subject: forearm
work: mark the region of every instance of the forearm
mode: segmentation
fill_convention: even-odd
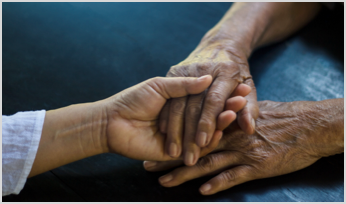
[[[106,130],[107,118],[106,114],[98,103],[86,103],[84,104],[72,105],[70,106],[54,110],[47,111],[45,118],[40,142],[34,163],[31,171],[29,177],[36,175],[55,168],[84,158],[102,153],[107,151],[106,147],[105,130]]]
[[[320,9],[320,3],[279,2],[255,3],[250,3],[243,2],[239,3],[234,3],[218,24],[206,33],[196,51],[207,45],[214,45],[228,49],[233,53],[241,57],[244,56],[249,57],[253,50],[261,46],[282,40],[301,28],[314,18]]]

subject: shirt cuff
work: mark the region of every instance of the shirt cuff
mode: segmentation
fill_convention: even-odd
[[[2,116],[2,196],[12,194],[18,194],[23,188],[30,172],[36,156],[42,132],[46,110],[42,110],[40,111],[19,112],[14,115],[8,116]]]
[[[39,144],[42,132],[44,122],[45,114],[45,110],[37,111],[37,115],[36,119],[32,136],[31,144],[28,153],[27,158],[24,165],[24,168],[16,186],[13,193],[18,194],[22,190],[26,182],[28,176],[32,168],[33,163],[35,159]]]

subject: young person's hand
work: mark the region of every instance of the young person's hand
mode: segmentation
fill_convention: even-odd
[[[91,103],[78,104],[54,110],[47,111],[44,123],[40,142],[36,157],[30,176],[38,174],[71,162],[101,153],[111,152],[135,159],[161,161],[172,160],[172,158],[164,152],[164,145],[166,136],[159,131],[158,124],[158,119],[160,111],[168,99],[172,98],[181,97],[191,94],[199,94],[210,86],[212,79],[210,75],[199,77],[183,77],[167,78],[159,77],[150,79],[103,100]],[[233,98],[233,105],[231,109],[223,112],[219,117],[219,129],[225,129],[236,117],[234,110],[242,109],[246,103],[245,98],[238,96]],[[205,155],[213,150],[217,146],[219,141],[222,136],[222,131],[219,130],[214,132],[213,139],[209,145],[202,149],[202,155]],[[237,89],[238,94],[251,88],[243,84]]]
[[[172,158],[164,152],[164,147],[165,135],[160,132],[158,128],[158,117],[162,108],[168,99],[173,98],[183,97],[190,94],[197,94],[203,92],[211,83],[212,79],[209,75],[198,78],[194,77],[182,78],[156,78],[150,79],[123,91],[105,100],[107,105],[105,111],[108,117],[106,133],[107,137],[107,143],[109,151],[135,159],[144,160],[155,160],[159,161],[168,160]],[[221,132],[215,132],[217,138],[221,139]]]
[[[199,78],[195,77],[154,78],[148,80],[121,92],[106,100],[107,104],[106,112],[108,116],[108,123],[106,132],[109,151],[120,154],[133,159],[161,161],[166,160],[173,160],[164,150],[166,136],[159,131],[158,120],[160,112],[168,99],[182,97],[193,94],[198,94],[205,90],[211,83],[212,79],[210,74]],[[212,150],[217,146],[222,134],[221,130],[225,129],[228,125],[236,119],[236,112],[240,110],[246,105],[246,99],[240,96],[236,96],[231,100],[233,103],[230,108],[219,115],[218,131],[214,131],[213,135],[215,136],[209,146],[206,147],[202,153],[204,155]],[[251,90],[249,86],[243,84],[236,89],[236,94],[241,95],[245,95]]]

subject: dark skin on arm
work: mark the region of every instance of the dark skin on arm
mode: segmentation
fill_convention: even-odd
[[[307,101],[283,102],[263,101],[259,103],[259,116],[256,122],[256,130],[254,134],[247,134],[241,129],[237,123],[234,123],[224,131],[224,135],[217,148],[210,154],[200,159],[196,165],[179,167],[168,174],[160,177],[159,182],[166,187],[171,187],[179,185],[187,181],[207,175],[218,174],[213,178],[200,187],[200,192],[205,195],[210,195],[248,181],[277,176],[293,172],[304,168],[312,164],[322,157],[326,157],[344,152],[344,99],[331,99],[317,102]],[[175,161],[171,162],[157,162],[156,165],[148,166],[144,165],[148,171],[156,171],[165,170],[182,164],[182,161]]]
[[[178,64],[171,67],[166,76],[171,77],[196,77],[209,74],[213,77],[213,82],[208,90],[200,94],[169,100],[162,110],[160,117],[160,131],[167,134],[165,150],[170,156],[176,158],[182,154],[186,165],[194,165],[200,156],[200,148],[206,146],[212,138],[212,134],[217,128],[217,117],[224,109],[225,103],[239,83],[247,84],[253,89],[246,98],[248,102],[243,110],[238,113],[237,121],[242,130],[249,134],[255,133],[255,121],[258,116],[258,110],[256,90],[249,70],[248,59],[253,51],[259,47],[284,39],[304,26],[314,18],[320,9],[320,3],[301,3],[293,2],[282,3],[270,2],[268,3],[234,3],[227,13],[212,29],[207,32],[198,45],[187,58]]]
[[[189,166],[179,168],[158,179],[162,185],[168,187],[175,186],[192,179],[211,174],[221,173],[200,188],[200,192],[206,196],[250,180],[275,176],[288,173],[308,166],[323,157],[343,152],[343,99],[335,99],[318,102],[299,102],[283,103],[266,101],[257,103],[256,90],[249,71],[247,60],[255,49],[284,39],[309,23],[318,13],[322,4],[314,2],[287,2],[243,3],[234,3],[218,24],[206,33],[200,43],[187,59],[171,68],[167,76],[186,76],[209,72],[212,73],[214,82],[208,92],[195,97],[193,104],[202,111],[200,115],[191,116],[189,110],[191,98],[179,99],[181,104],[185,104],[185,124],[182,118],[170,121],[172,112],[163,112],[161,121],[168,121],[175,130],[169,127],[161,131],[169,131],[165,147],[169,154],[169,143],[173,141],[184,141],[183,145],[184,163]],[[223,102],[236,82],[249,84],[252,88],[251,93],[245,97],[248,102],[243,110],[238,112],[237,123],[228,128],[214,153],[198,160],[199,147],[203,146],[199,140],[199,131],[208,131],[208,141],[215,125],[215,118],[223,106]],[[179,161],[167,162],[149,162],[144,162],[144,167],[149,171],[157,171],[174,167],[183,164]],[[189,162],[186,152],[194,152],[195,156],[193,162]],[[169,106],[179,101],[172,99]],[[288,161],[279,163],[285,156]],[[250,121],[257,118],[255,126]],[[184,125],[185,130],[184,137],[181,130]],[[226,103],[225,109],[230,108],[230,105]],[[194,101],[204,101],[202,106],[202,102],[197,103]],[[191,130],[188,136],[186,130]],[[219,78],[221,73],[224,78]],[[294,114],[286,110],[292,110]],[[216,96],[217,100],[211,99]]]

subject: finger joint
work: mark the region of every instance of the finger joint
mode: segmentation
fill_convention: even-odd
[[[171,112],[176,115],[182,115],[184,111],[185,107],[185,103],[181,101],[176,102],[178,101],[175,102],[171,104]]]
[[[235,171],[234,171],[232,169],[225,171],[222,175],[223,180],[225,183],[229,183],[235,181],[236,177],[236,175]]]
[[[221,94],[217,92],[210,92],[208,96],[206,100],[207,100],[206,102],[207,104],[212,106],[215,107],[221,107],[222,105],[222,109],[224,105],[226,100],[226,97],[225,97]]]
[[[215,161],[215,157],[214,155],[210,155],[208,156],[202,157],[198,163],[197,164],[198,168],[202,170],[203,172],[207,172],[212,171],[213,167],[214,167],[216,162]]]
[[[198,105],[190,105],[186,108],[186,112],[188,116],[199,116],[199,115],[201,111],[201,107]]]

